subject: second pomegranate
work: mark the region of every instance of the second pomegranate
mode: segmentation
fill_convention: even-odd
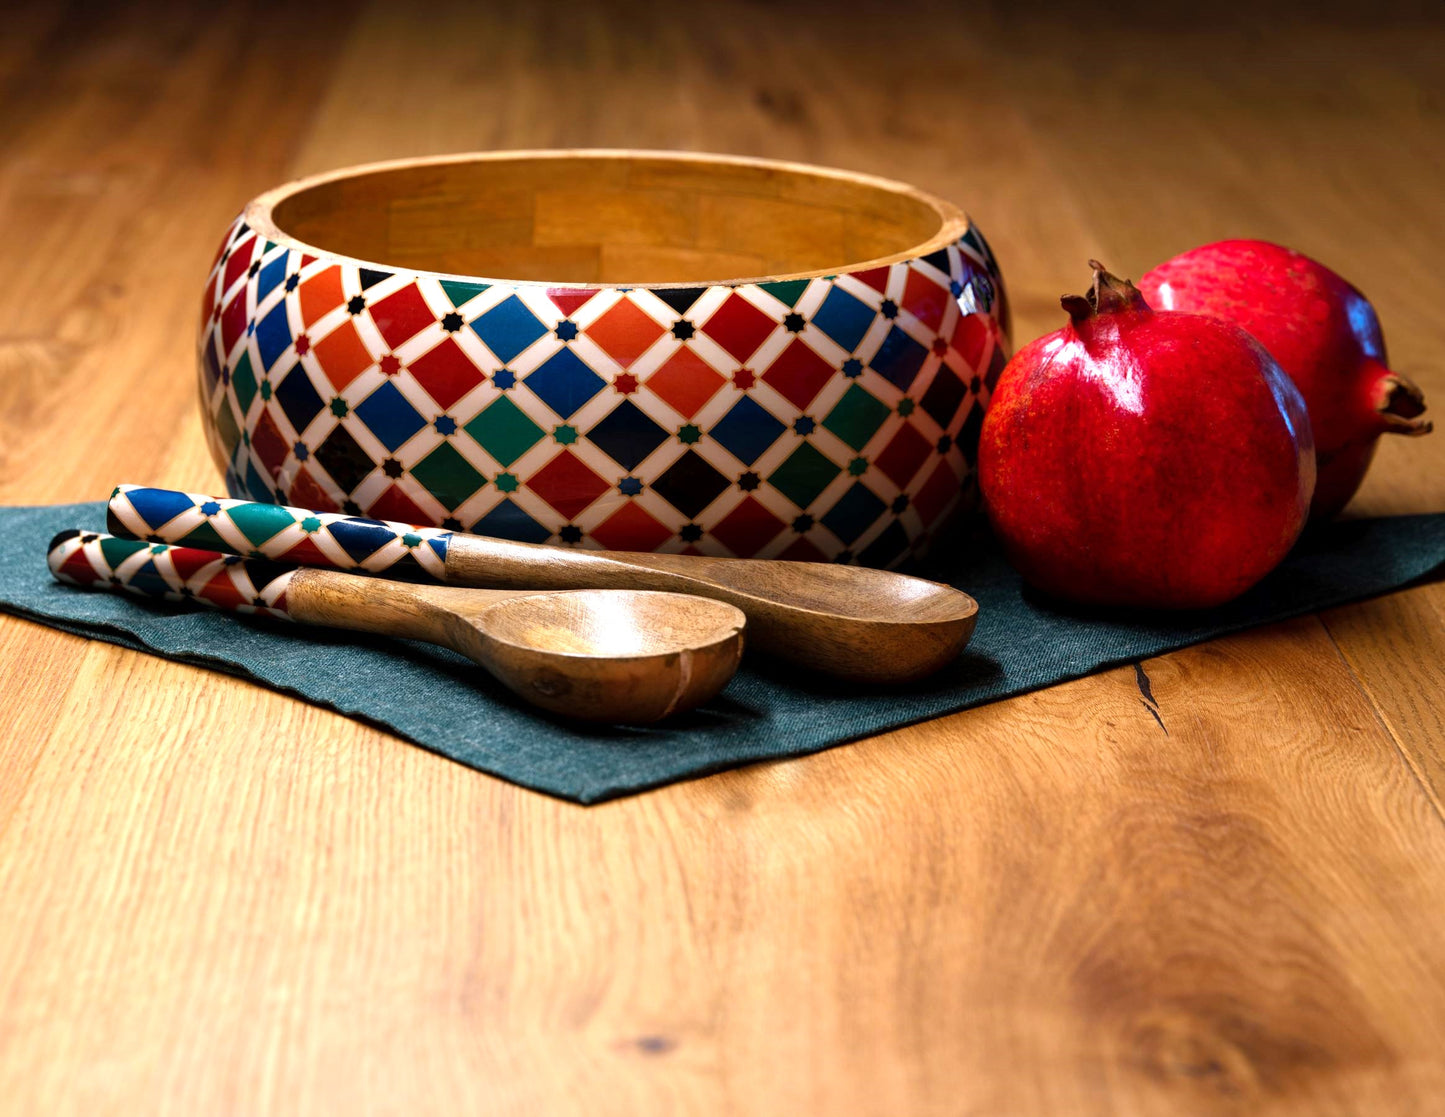
[[[1094,284],[1088,295],[1063,298],[1070,323],[1020,349],[1001,375],[980,435],[979,478],[986,509],[1010,559],[1027,581],[1058,597],[1093,604],[1157,608],[1200,608],[1220,604],[1251,588],[1282,559],[1305,525],[1315,481],[1313,440],[1303,398],[1288,377],[1253,337],[1229,323],[1198,315],[1152,310],[1134,286],[1093,262]]]

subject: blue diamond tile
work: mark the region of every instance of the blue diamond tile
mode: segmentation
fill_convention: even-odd
[[[305,369],[298,363],[276,387],[274,397],[297,433],[301,433],[324,407],[324,402],[316,391]]]
[[[785,432],[786,426],[752,398],[744,395],[709,432],[712,438],[745,464],[751,465]]]
[[[194,506],[194,502],[183,493],[160,489],[143,488],[130,491],[126,496],[132,507],[147,525],[153,528],[158,528],[176,516]]]
[[[330,536],[358,563],[395,538],[394,532],[377,521],[354,517],[333,522],[328,528]]]
[[[509,363],[520,353],[549,331],[516,295],[512,295],[471,322],[470,326],[494,354],[504,363]]]
[[[428,424],[391,381],[386,381],[364,401],[355,407],[355,412],[371,431],[390,451],[394,451]]]
[[[885,503],[861,482],[857,482],[846,492],[820,520],[826,526],[846,544],[850,544],[868,528],[886,508]]]
[[[854,351],[876,316],[874,309],[837,286],[833,286],[824,302],[812,318],[812,323],[846,350]]]
[[[605,382],[569,348],[560,350],[540,366],[522,382],[562,418],[568,418],[605,386]]]
[[[275,306],[269,314],[256,325],[255,335],[259,352],[263,365],[268,370],[291,344],[292,338],[289,326],[285,300]]]
[[[921,368],[928,354],[928,350],[895,325],[869,363],[872,368],[905,392],[910,386]]]
[[[287,252],[281,252],[260,269],[257,278],[257,287],[256,300],[258,305],[284,280],[287,257]]]
[[[510,499],[504,499],[470,527],[473,533],[523,542],[540,543],[548,539],[552,533],[547,528],[537,522]]]
[[[630,400],[625,400],[589,431],[587,437],[627,470],[632,470],[669,438],[669,433]]]

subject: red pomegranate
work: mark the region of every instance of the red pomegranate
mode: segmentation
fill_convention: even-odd
[[[1139,284],[1148,302],[1158,309],[1213,315],[1235,323],[1258,339],[1294,381],[1306,401],[1315,438],[1318,476],[1311,514],[1321,519],[1338,513],[1356,492],[1369,466],[1381,433],[1428,434],[1432,424],[1419,418],[1425,407],[1421,391],[1407,378],[1388,369],[1382,332],[1375,310],[1363,294],[1336,273],[1311,258],[1279,245],[1257,240],[1229,240],[1201,246],[1177,256],[1146,273]]]
[[[1315,478],[1313,443],[1303,398],[1269,354],[1242,329],[1214,317],[1151,310],[1140,291],[1091,262],[1095,281],[1090,295],[1063,298],[1071,322],[1021,349],[1003,371],[982,428],[978,474],[986,508],[1012,562],[1029,582],[1057,596],[1085,603],[1162,608],[1196,608],[1217,605],[1247,590],[1275,566],[1295,542],[1305,523]]]

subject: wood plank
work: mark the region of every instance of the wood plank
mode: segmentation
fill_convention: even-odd
[[[1152,707],[1128,668],[793,762],[754,766],[596,808],[575,808],[480,776],[373,729],[243,683],[0,618],[0,1111],[982,1112],[1427,1112],[1445,1087],[1444,828],[1440,822],[1439,594],[1430,588],[1248,634],[1147,662]],[[1021,337],[1046,330],[1089,254],[1138,270],[1160,251],[1247,228],[1339,258],[1380,305],[1397,359],[1412,374],[1440,350],[1439,205],[1439,29],[1284,25],[1256,48],[1223,31],[1051,22],[1010,4],[976,16],[927,5],[913,18],[819,6],[697,5],[687,10],[434,7],[420,22],[396,5],[371,4],[338,54],[325,54],[350,15],[216,8],[157,35],[125,8],[44,59],[3,45],[0,61],[37,93],[1,123],[0,246],[0,500],[80,499],[120,478],[214,485],[191,397],[189,326],[201,270],[234,207],[285,176],[370,159],[475,148],[579,144],[680,147],[814,160],[910,180],[972,210],[1005,263]],[[1376,512],[1441,508],[1439,439],[1386,447],[1359,507]],[[1167,98],[1148,78],[1168,59]]]

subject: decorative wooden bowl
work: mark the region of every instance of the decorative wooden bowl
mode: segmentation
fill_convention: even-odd
[[[1002,284],[991,254],[976,228],[952,205],[895,182],[809,166],[732,157],[616,151],[490,153],[377,164],[300,180],[253,200],[227,233],[205,288],[199,343],[200,391],[210,445],[232,495],[525,540],[609,548],[846,561],[889,567],[920,551],[953,508],[972,496],[975,443],[991,387],[1007,356]]]

